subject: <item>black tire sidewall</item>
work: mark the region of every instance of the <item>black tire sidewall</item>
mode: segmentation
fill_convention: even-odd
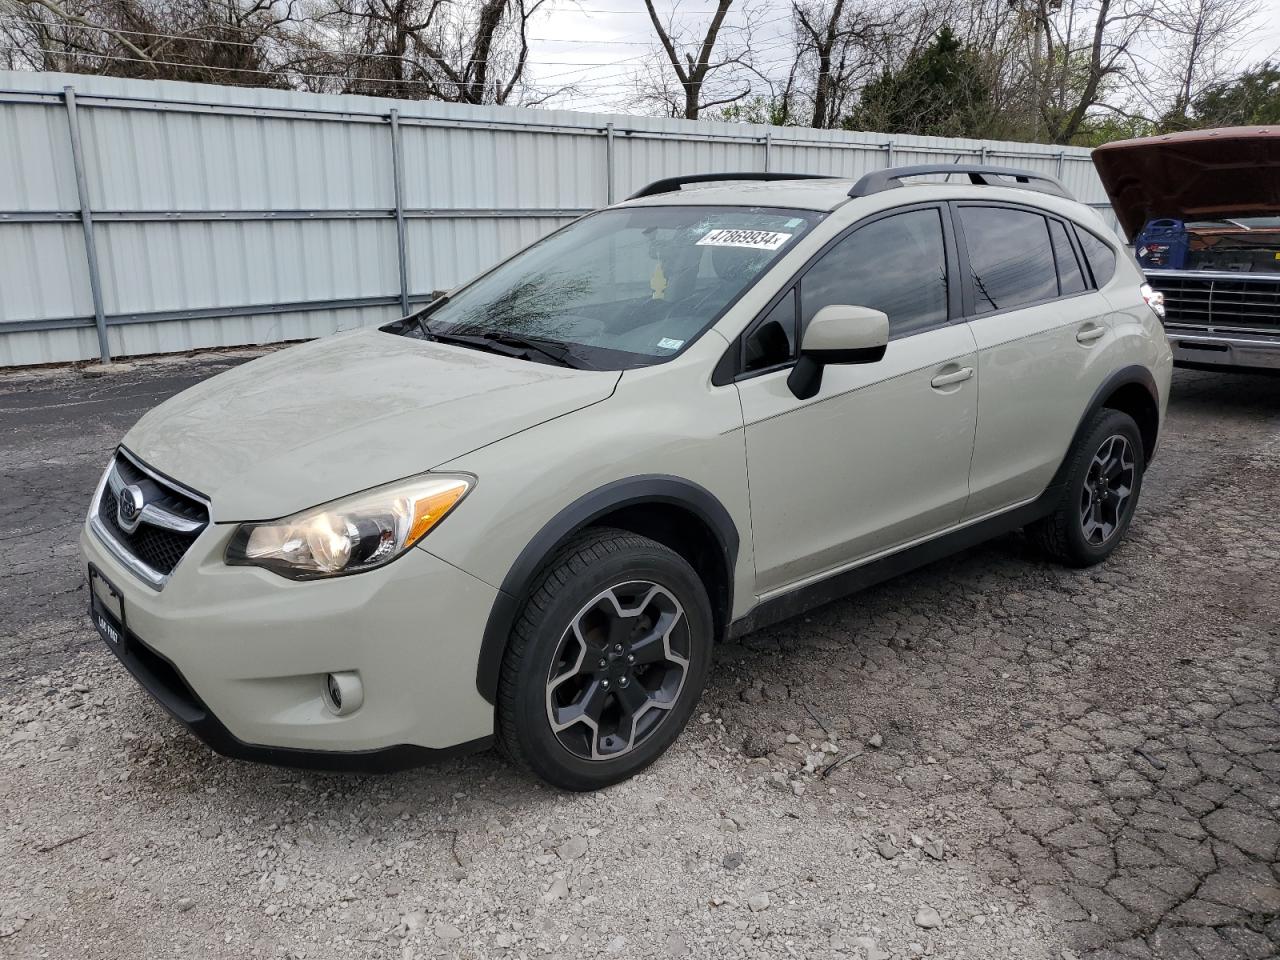
[[[541,615],[522,659],[515,699],[515,732],[529,767],[539,776],[557,786],[571,790],[592,790],[627,779],[654,762],[677,739],[697,705],[711,665],[713,638],[713,618],[706,591],[694,570],[678,555],[655,543],[654,549],[628,548],[572,576]],[[591,761],[575,756],[557,740],[548,722],[545,701],[546,674],[565,630],[583,605],[602,590],[628,580],[649,580],[672,592],[682,606],[690,628],[690,654],[688,671],[678,702],[652,734],[633,751],[615,760]]]
[[[1136,509],[1141,491],[1145,469],[1145,455],[1140,430],[1132,417],[1120,411],[1108,410],[1098,420],[1092,429],[1081,441],[1080,452],[1068,483],[1064,502],[1065,518],[1065,533],[1070,551],[1087,564],[1100,562],[1109,556],[1125,538]],[[1133,488],[1116,530],[1103,544],[1090,543],[1085,537],[1079,516],[1079,504],[1092,459],[1104,441],[1114,435],[1124,436],[1134,451],[1135,468]]]

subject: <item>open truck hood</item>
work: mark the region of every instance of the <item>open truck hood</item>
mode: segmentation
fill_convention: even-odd
[[[1093,150],[1092,159],[1124,231],[1132,240],[1151,219],[1201,220],[1280,215],[1280,128],[1258,127],[1231,127],[1112,142]]]

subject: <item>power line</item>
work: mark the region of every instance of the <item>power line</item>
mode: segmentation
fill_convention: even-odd
[[[55,27],[59,29],[101,33],[109,35],[122,34],[127,36],[259,49],[261,44],[299,47],[301,38],[261,34],[258,42],[253,42],[125,29],[116,29],[90,24],[77,24],[61,21],[55,23],[16,15],[0,15],[0,21]],[[598,67],[615,67],[625,63],[635,63],[656,57],[656,50],[653,55],[643,54],[621,60],[582,62],[525,60],[525,67],[542,66],[554,67],[569,66],[576,69],[536,77],[538,82],[565,78]],[[105,59],[122,59],[145,63],[231,71],[236,70],[260,73],[293,73],[300,76],[333,76],[337,75],[307,74],[283,66],[274,71],[254,71],[247,68],[218,68],[197,63],[179,64],[167,61],[107,55],[75,50],[51,51],[35,47],[35,51],[66,56],[84,56]],[[417,65],[423,62],[413,58],[377,53],[352,53],[317,50],[318,55],[326,54],[358,60],[385,59]],[[755,49],[753,53],[764,53],[791,44],[791,39]],[[430,84],[434,81],[378,78],[382,82]],[[462,67],[474,62],[495,62],[470,59],[457,64]],[[599,79],[612,79],[623,75],[612,73]],[[463,81],[446,81],[461,85]],[[301,47],[300,52],[313,52]],[[20,51],[27,48],[10,47]]]

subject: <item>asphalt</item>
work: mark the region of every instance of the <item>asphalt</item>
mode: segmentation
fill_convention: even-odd
[[[700,779],[713,794],[718,776],[760,782],[765,804],[774,783],[805,817],[862,803],[886,812],[868,850],[919,829],[946,838],[946,857],[966,863],[1023,909],[1059,926],[1067,953],[1092,959],[1263,960],[1280,956],[1280,427],[1280,377],[1177,371],[1166,430],[1128,541],[1106,565],[1087,571],[1066,571],[1040,560],[1018,534],[1003,538],[721,649],[703,707],[714,724],[686,734],[671,764],[702,755],[704,734],[730,749]],[[108,656],[83,621],[85,594],[75,541],[89,497],[114,443],[137,417],[160,400],[242,359],[216,356],[142,365],[133,372],[89,380],[70,370],[0,375],[0,651],[0,698],[23,695],[48,674],[69,678],[86,665],[99,674]],[[814,741],[838,742],[841,762],[823,777],[803,770]],[[218,762],[165,740],[155,748],[175,770]],[[459,781],[494,777],[484,760],[479,768],[460,765]]]

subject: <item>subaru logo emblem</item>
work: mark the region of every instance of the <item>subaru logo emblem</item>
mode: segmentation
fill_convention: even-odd
[[[143,510],[146,505],[144,493],[138,485],[127,485],[120,490],[118,498],[118,522],[125,531],[132,533],[137,527]]]

